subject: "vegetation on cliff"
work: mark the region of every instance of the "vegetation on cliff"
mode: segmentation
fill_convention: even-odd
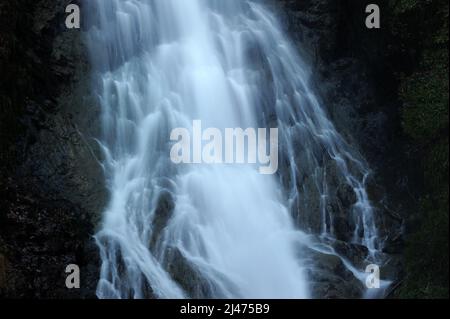
[[[405,298],[435,298],[448,297],[449,252],[448,241],[449,237],[448,172],[448,111],[449,107],[448,84],[448,2],[444,0],[426,1],[410,0],[391,1],[391,9],[390,26],[395,40],[410,69],[399,74],[400,82],[399,95],[403,103],[401,113],[403,130],[410,140],[411,160],[415,160],[422,176],[421,195],[418,200],[417,212],[411,212],[407,232],[407,244],[405,256],[406,275],[404,281],[396,295]]]

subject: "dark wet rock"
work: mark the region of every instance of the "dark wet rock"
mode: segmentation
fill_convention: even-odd
[[[64,8],[71,0],[18,0],[0,2],[0,134],[2,150],[0,154],[0,189],[2,193],[0,217],[0,295],[36,297],[68,297],[93,296],[98,275],[97,252],[91,238],[107,195],[103,185],[103,175],[99,163],[101,153],[92,137],[99,135],[97,119],[100,111],[94,97],[88,94],[90,82],[88,77],[89,69],[81,42],[82,31],[70,31],[63,28]],[[277,4],[282,6],[281,19],[317,76],[316,83],[327,110],[339,130],[349,143],[359,146],[375,170],[398,176],[398,168],[402,162],[388,153],[397,154],[396,144],[391,141],[397,129],[392,123],[397,117],[392,96],[379,94],[374,88],[384,84],[388,88],[392,83],[378,71],[383,64],[383,47],[379,41],[372,41],[376,34],[355,26],[362,25],[364,10],[361,1],[309,0],[276,0]],[[343,269],[337,258],[323,255],[317,256],[319,273],[312,274],[318,284],[314,287],[315,295],[324,298],[359,296],[360,284]],[[330,178],[329,201],[327,208],[336,218],[331,221],[339,239],[350,240],[353,230],[348,221],[353,196],[338,177],[333,161],[325,159],[319,164]],[[295,204],[293,215],[309,232],[320,232],[323,223],[318,202],[306,201],[307,196],[318,198],[320,193],[299,159],[298,185],[306,190]],[[209,288],[178,250],[169,254],[169,268],[192,297],[206,294]],[[82,267],[83,292],[66,290],[63,285],[65,264],[76,262]],[[161,199],[154,226],[158,237],[170,218],[173,207],[169,198],[164,195]],[[380,218],[381,232],[386,237],[401,227],[401,223],[394,222],[389,218]],[[399,252],[398,242],[390,237],[385,248],[387,252]],[[398,183],[392,177],[393,193],[405,193],[405,183]],[[271,87],[266,87],[262,102],[273,104]],[[374,186],[369,193],[371,200],[378,201],[383,193]],[[342,254],[361,257],[363,252],[344,247]],[[276,127],[274,116],[264,113],[272,127]],[[249,47],[249,54],[259,59],[257,48]],[[283,182],[291,186],[291,176],[286,172]],[[280,171],[288,171],[288,162],[281,165]],[[270,72],[267,68],[261,71],[270,79]],[[299,147],[298,158],[307,154]],[[321,153],[312,144],[309,150]],[[261,103],[263,111],[270,107]]]
[[[386,191],[382,185],[378,182],[376,181],[375,176],[372,175],[367,179],[365,184],[366,188],[366,190],[370,199],[376,203],[381,202],[386,198]]]
[[[367,259],[369,251],[368,251],[367,247],[361,245],[340,241],[337,240],[330,243],[332,246],[336,252],[336,253],[345,258],[355,267],[360,270],[364,270],[366,265],[368,264]]]
[[[214,288],[196,269],[185,257],[178,248],[172,247],[167,249],[165,257],[165,265],[166,270],[179,285],[187,295],[190,298],[198,299],[199,298],[212,298],[213,295],[216,298],[220,298],[220,294]]]
[[[293,208],[296,219],[299,226],[305,230],[311,233],[319,233],[322,228],[322,218],[320,208],[320,201],[310,199],[316,199],[320,198],[320,194],[314,181],[314,177],[312,176],[305,177],[302,184],[297,186],[300,192],[296,204]]]
[[[166,254],[166,270],[171,274],[173,278],[191,298],[198,298],[201,296],[208,296],[210,292],[208,285],[204,281],[201,275],[198,273],[177,248],[169,248]]]
[[[404,246],[404,239],[402,234],[400,233],[401,234],[396,234],[389,236],[388,237],[384,244],[382,251],[388,254],[400,254],[403,252]]]
[[[403,259],[401,256],[397,255],[391,255],[393,256],[389,256],[389,258],[380,268],[380,277],[383,281],[384,280],[394,281],[404,276],[403,271]]]
[[[333,218],[333,225],[335,233],[336,238],[339,240],[346,241],[350,241],[353,236],[354,228],[354,226],[347,220],[349,219],[342,217],[338,216]]]
[[[5,256],[1,253],[0,254],[0,291],[2,291],[6,288],[7,284],[6,279],[7,281],[7,261]]]
[[[344,264],[339,256],[323,253],[313,250],[307,250],[304,256],[307,264],[307,274],[310,281],[310,286],[313,298],[327,299],[342,298],[358,298],[362,297],[364,289],[363,285]]]
[[[386,205],[384,201],[382,201],[376,207],[376,212],[377,224],[383,225],[379,230],[379,236],[384,239],[385,245],[389,246],[396,245],[398,249],[402,247],[401,241],[404,241],[405,233],[404,235],[405,224],[404,213],[400,211],[395,211]]]
[[[389,238],[403,232],[403,220],[410,200],[407,195],[411,192],[404,176],[412,175],[407,166],[402,165],[406,153],[403,147],[401,130],[398,112],[399,106],[396,90],[397,86],[394,74],[389,70],[380,66],[392,66],[384,50],[386,32],[372,32],[364,26],[366,3],[356,0],[307,0],[303,1],[287,0],[275,0],[282,10],[278,13],[285,27],[309,65],[313,68],[315,88],[321,97],[321,101],[337,129],[354,150],[360,151],[372,170],[372,174],[366,180],[369,199],[374,207],[375,220],[381,239]],[[333,217],[332,222],[336,237],[341,241],[350,242],[353,236],[354,229],[351,225],[352,206],[356,201],[356,196],[346,181],[339,177],[338,169],[333,161],[326,160],[322,163],[328,178],[328,203],[326,209]],[[392,243],[390,238],[384,250],[388,253],[399,253],[401,249],[399,242]],[[308,212],[321,216],[316,207],[307,207],[314,209]],[[301,221],[311,222],[312,218],[302,216]],[[383,0],[378,4],[383,8],[387,2]],[[315,195],[313,190],[306,194]],[[386,205],[394,207],[386,210]],[[352,172],[355,167],[348,167]],[[318,228],[310,227],[313,231]],[[360,237],[364,236],[361,230]]]
[[[175,206],[171,193],[167,191],[163,191],[158,198],[156,208],[154,214],[153,222],[152,237],[150,243],[150,248],[155,249],[159,239],[160,239],[163,230],[167,225],[170,219],[173,215],[173,213]]]
[[[349,208],[357,202],[357,197],[355,192],[352,187],[348,184],[346,183],[342,183],[344,184],[339,185],[337,191],[337,196],[341,202],[344,207]]]

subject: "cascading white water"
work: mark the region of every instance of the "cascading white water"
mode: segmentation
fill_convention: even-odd
[[[293,202],[306,195],[298,188],[298,170],[317,175],[317,185],[321,196],[310,200],[326,201],[326,175],[318,169],[324,154],[337,164],[339,176],[349,184],[357,195],[357,203],[353,206],[352,219],[355,226],[354,242],[365,245],[374,253],[377,248],[377,235],[371,207],[364,186],[367,169],[338,134],[309,86],[309,71],[283,34],[274,17],[260,4],[242,0],[91,0],[86,2],[92,23],[88,38],[93,63],[98,75],[97,87],[103,111],[102,118],[104,136],[101,142],[105,156],[104,165],[111,194],[100,231],[96,236],[102,259],[101,275],[97,292],[100,298],[175,298],[194,297],[251,298],[310,298],[307,278],[298,249],[299,244],[309,245],[309,240],[292,218]],[[291,181],[284,192],[282,181],[274,176],[260,174],[255,167],[248,165],[175,165],[170,160],[170,131],[177,127],[191,127],[193,120],[202,120],[202,126],[220,128],[279,127],[281,153],[290,163],[286,169]],[[322,236],[333,237],[329,213],[322,209]],[[295,143],[302,143],[301,166],[294,159],[300,155]]]

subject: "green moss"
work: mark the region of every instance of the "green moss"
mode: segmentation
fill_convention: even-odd
[[[448,1],[428,1],[403,0],[392,1],[393,15],[392,19],[393,33],[399,43],[402,53],[410,59],[413,66],[410,74],[402,74],[399,93],[404,105],[401,113],[404,132],[410,139],[413,148],[418,150],[416,160],[423,177],[423,185],[417,185],[422,191],[417,211],[411,212],[410,216],[417,216],[413,230],[408,233],[405,257],[406,276],[403,284],[397,293],[398,298],[449,298],[449,268],[448,243],[449,239],[448,168],[448,115],[449,103],[448,84]]]
[[[442,50],[425,52],[422,69],[416,72],[412,75],[404,80],[400,90],[400,94],[404,102],[403,117],[403,126],[407,134],[419,142],[426,142],[440,135],[441,132],[448,127],[448,111],[449,107],[448,103],[449,99],[448,92],[448,55],[446,51]]]
[[[406,261],[406,275],[405,282],[399,291],[397,296],[401,298],[449,298],[449,208],[448,198],[449,194],[448,179],[448,136],[434,145],[426,155],[424,161],[424,179],[427,192],[420,200],[418,211],[420,216],[418,230],[414,232],[407,238]]]
[[[392,3],[396,14],[402,14],[404,13],[413,11],[419,8],[432,3],[432,0],[397,0]]]
[[[408,248],[406,252],[406,278],[405,283],[400,290],[398,296],[402,298],[449,298],[448,285],[449,281],[448,274],[449,261],[448,250],[448,229],[449,225],[448,204],[448,186],[447,189],[440,194],[439,199],[429,197],[421,200],[420,211],[422,215],[420,229],[408,238]]]

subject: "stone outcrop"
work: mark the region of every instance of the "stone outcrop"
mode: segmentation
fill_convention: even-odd
[[[103,174],[99,161],[101,156],[94,138],[98,136],[98,119],[99,107],[90,91],[90,72],[82,39],[83,30],[69,30],[65,28],[65,7],[73,1],[22,0],[1,2],[0,7],[0,67],[2,76],[0,86],[1,93],[0,136],[1,145],[0,188],[0,296],[13,297],[67,298],[94,297],[98,266],[97,250],[92,238],[106,199]],[[69,290],[65,286],[65,269],[68,264],[77,264],[81,270],[82,289]]]
[[[0,3],[0,153],[0,296],[13,297],[70,298],[94,297],[99,268],[98,253],[92,238],[107,197],[100,163],[101,154],[93,137],[99,136],[99,107],[90,91],[89,67],[82,39],[84,30],[67,30],[64,26],[64,9],[70,0],[17,0]],[[409,194],[408,184],[401,179],[406,168],[401,167],[400,142],[396,136],[399,131],[395,92],[388,90],[394,79],[381,69],[386,65],[383,51],[384,39],[379,33],[368,31],[363,25],[365,0],[276,0],[280,15],[297,46],[316,71],[315,84],[333,121],[346,140],[358,147],[376,173],[377,179],[367,182],[371,199],[376,204],[380,234],[388,239],[384,250],[394,256],[386,263],[387,277],[400,277],[402,245],[401,227],[403,220],[404,199],[398,195],[385,198],[386,194]],[[309,274],[314,281],[313,294],[324,298],[345,297],[360,297],[362,293],[361,283],[345,268],[341,259],[333,255],[311,252],[310,259],[316,269]],[[353,231],[346,221],[345,215],[355,200],[355,194],[344,181],[337,180],[330,191],[334,199],[327,209],[337,212],[334,224],[339,241],[334,244],[335,251],[362,268],[367,252],[365,248],[345,243]],[[166,267],[192,296],[203,294],[211,288],[198,278],[182,253],[175,248],[168,253]],[[170,196],[162,196],[154,223],[158,233],[152,241],[154,246],[173,209]],[[81,266],[82,290],[65,289],[65,266],[72,263]],[[316,214],[312,214],[299,221],[312,231],[318,232],[321,226]],[[317,204],[304,202],[305,209],[318,211]],[[300,182],[307,184],[313,181],[306,176]],[[324,165],[331,175],[334,168]]]

